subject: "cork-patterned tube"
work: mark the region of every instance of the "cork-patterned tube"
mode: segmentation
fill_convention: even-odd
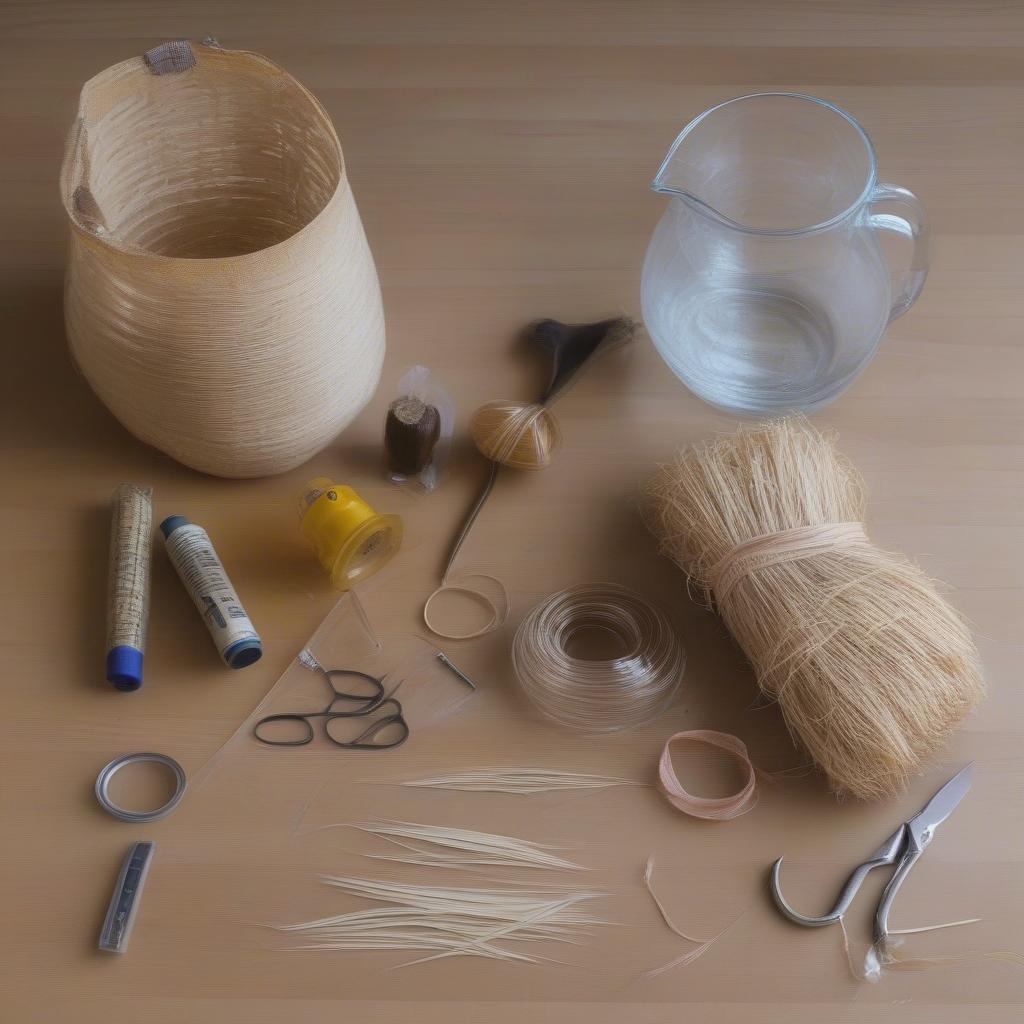
[[[115,688],[125,691],[137,690],[142,684],[142,672],[149,604],[152,533],[152,516],[151,489],[123,482],[113,495],[109,564],[107,620],[107,678]]]

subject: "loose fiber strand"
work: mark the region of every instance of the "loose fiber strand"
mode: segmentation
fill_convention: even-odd
[[[663,903],[654,890],[652,882],[654,862],[653,854],[646,861],[643,879],[646,888],[657,908],[664,922],[671,931],[685,940],[699,944],[705,944],[708,940],[697,939],[681,930],[671,919]]]
[[[960,953],[901,958],[892,953],[888,954],[882,962],[883,967],[894,970],[924,970],[933,966],[976,960],[988,960],[1008,963],[1024,968],[1024,954],[1009,950],[973,950]]]
[[[1010,963],[1024,968],[1024,955],[1012,950],[970,951],[958,953],[905,957],[900,957],[891,944],[881,947],[876,944],[869,945],[862,972],[857,970],[851,951],[849,937],[844,920],[840,916],[839,921],[842,937],[842,945],[851,975],[858,981],[877,982],[884,970],[922,971],[933,967],[975,960],[988,960]],[[927,926],[906,929],[890,930],[889,936],[916,934],[978,923],[983,919],[973,918]]]
[[[641,786],[646,784],[624,778],[567,772],[552,769],[517,767],[495,767],[478,769],[408,781],[400,784],[407,787],[432,788],[474,792],[499,792],[520,795],[529,795],[562,790],[602,789],[625,785]]]
[[[504,937],[526,925],[534,924],[539,921],[553,916],[563,909],[571,904],[572,900],[569,899],[543,907],[519,920],[493,928],[482,936],[451,950],[415,960],[399,966],[413,966],[418,964],[451,956],[460,955],[473,951],[466,947],[486,946],[493,939]]]
[[[587,868],[548,852],[549,848],[527,840],[461,829],[397,822],[379,822],[353,825],[356,829],[388,840],[417,854],[416,859],[377,856],[381,859],[443,867],[461,867],[479,865],[544,868],[579,871]],[[454,856],[401,842],[402,838],[460,852]]]
[[[653,870],[654,862],[652,854],[646,862],[643,879],[645,886],[666,926],[675,934],[687,941],[699,944],[696,948],[665,964],[645,972],[643,976],[647,978],[656,977],[680,967],[687,966],[703,956],[714,944],[737,924],[742,914],[709,940],[699,940],[682,931],[672,920],[667,910],[653,889]]]
[[[901,935],[914,934],[951,928],[981,922],[982,918],[973,918],[926,926],[904,929],[889,929],[888,935]]]
[[[590,926],[604,923],[583,909],[584,904],[604,895],[592,891],[465,888],[448,889],[341,876],[322,876],[323,882],[381,905],[366,910],[294,924],[271,926],[277,931],[293,936],[300,942],[287,948],[298,950],[401,950],[422,952],[427,955],[398,966],[407,966],[442,957],[466,955],[536,964],[549,958],[495,944],[495,940],[518,943],[552,942],[573,943],[587,934]]]

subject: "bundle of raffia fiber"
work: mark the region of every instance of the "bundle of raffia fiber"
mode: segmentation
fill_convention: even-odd
[[[703,446],[685,449],[653,479],[648,490],[647,521],[666,555],[678,564],[720,616],[753,665],[762,690],[778,701],[790,732],[825,772],[835,793],[869,799],[894,794],[930,759],[984,693],[977,652],[966,625],[919,568],[901,556],[875,548],[863,531],[865,500],[862,479],[828,439],[801,418],[788,418],[750,427]]]

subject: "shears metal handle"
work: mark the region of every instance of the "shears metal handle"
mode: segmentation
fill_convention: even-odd
[[[771,867],[770,888],[776,905],[781,913],[795,923],[809,927],[821,927],[836,923],[848,909],[865,879],[873,868],[897,864],[896,870],[886,886],[877,908],[874,924],[874,941],[883,943],[887,936],[888,916],[898,890],[923,851],[912,830],[907,824],[903,824],[864,862],[856,867],[847,880],[834,907],[826,914],[819,916],[804,915],[795,910],[785,899],[781,891],[780,876],[783,857],[778,858]]]

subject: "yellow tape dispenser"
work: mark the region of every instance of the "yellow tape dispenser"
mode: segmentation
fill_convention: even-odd
[[[319,560],[330,575],[332,583],[336,588],[345,591],[377,572],[397,553],[402,541],[403,527],[400,517],[390,514],[378,514],[350,487],[338,484],[325,477],[317,477],[309,482],[300,501],[301,532],[312,542]]]

